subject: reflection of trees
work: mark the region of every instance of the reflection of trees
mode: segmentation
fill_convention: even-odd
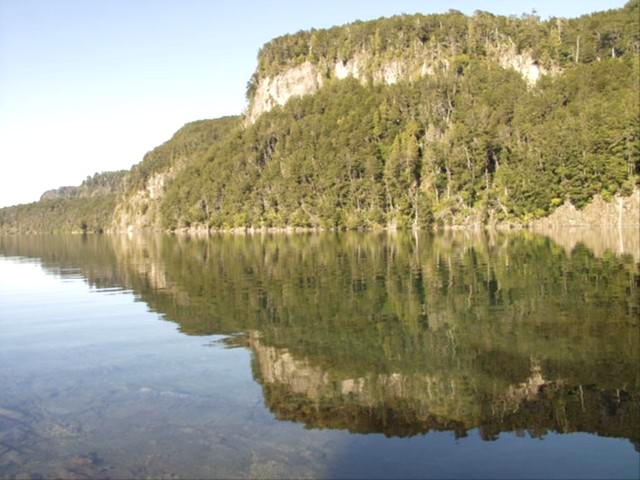
[[[62,274],[69,268],[79,269],[88,282],[98,287],[120,286],[127,288],[187,334],[245,333],[244,342],[253,351],[256,380],[263,386],[266,402],[276,415],[315,427],[345,428],[355,431],[405,435],[436,429],[456,430],[461,436],[469,428],[479,427],[488,440],[501,431],[583,431],[638,440],[640,421],[640,380],[637,368],[639,354],[637,267],[632,257],[607,254],[596,257],[580,243],[569,253],[548,238],[527,233],[512,234],[380,235],[355,233],[336,235],[227,236],[210,239],[143,237],[0,238],[1,253],[41,258],[44,267]]]
[[[628,438],[638,445],[639,439],[637,428],[640,422],[638,392],[602,389],[595,385],[568,385],[562,380],[545,380],[536,364],[532,368],[530,376],[521,383],[509,385],[505,389],[481,390],[482,384],[478,378],[464,378],[471,372],[457,371],[435,373],[427,372],[380,374],[373,372],[359,378],[342,378],[316,367],[307,361],[294,358],[287,350],[265,346],[252,334],[249,342],[254,355],[254,372],[263,387],[266,403],[278,419],[302,422],[311,428],[342,428],[359,433],[383,433],[389,436],[409,436],[436,430],[452,430],[459,436],[465,436],[468,429],[479,428],[484,440],[493,440],[503,431],[527,432],[536,438],[552,431],[566,433],[584,431],[601,435]]]

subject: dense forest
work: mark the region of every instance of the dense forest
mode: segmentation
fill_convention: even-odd
[[[580,208],[599,192],[610,198],[617,193],[630,194],[640,167],[638,109],[628,107],[638,104],[638,58],[629,56],[573,67],[557,78],[545,78],[536,89],[530,89],[517,73],[481,60],[469,60],[461,72],[384,87],[363,86],[352,78],[334,82],[313,95],[291,100],[287,105],[262,115],[252,127],[234,133],[215,146],[210,157],[190,164],[170,185],[163,206],[165,227],[172,228],[203,224],[213,227],[283,226],[364,228],[394,224],[401,227],[460,224],[476,217],[481,222],[518,220],[523,222],[544,216],[568,199]]]
[[[0,231],[33,231],[57,229],[121,230],[131,226],[168,229],[301,228],[336,229],[421,228],[504,223],[525,224],[548,215],[567,201],[581,209],[597,194],[605,199],[632,194],[640,179],[640,9],[638,0],[631,0],[625,7],[571,19],[540,19],[534,14],[508,18],[480,11],[469,17],[455,11],[437,15],[407,15],[287,35],[271,41],[260,50],[257,70],[248,85],[247,93],[250,103],[261,80],[307,61],[324,69],[368,51],[368,75],[389,61],[410,58],[418,51],[435,52],[444,67],[432,73],[387,84],[348,77],[340,80],[328,74],[316,94],[294,97],[248,124],[236,117],[196,122],[179,131],[173,139],[147,155],[126,177],[122,191],[105,195],[96,211],[67,199],[58,204],[40,203],[0,210]],[[531,57],[546,73],[533,84],[514,68],[507,68],[491,54],[505,46]],[[54,209],[65,221],[46,213]]]
[[[639,44],[638,21],[638,0],[630,0],[624,8],[594,13],[573,19],[551,18],[543,21],[534,13],[505,17],[478,10],[471,17],[453,9],[443,14],[419,15],[402,15],[365,22],[357,21],[348,25],[319,30],[313,29],[279,37],[264,45],[258,56],[258,68],[247,86],[247,97],[250,98],[255,89],[257,80],[262,76],[276,74],[293,65],[308,61],[326,66],[338,60],[345,61],[362,52],[372,52],[380,64],[384,59],[398,58],[425,47],[455,55],[478,58],[488,56],[488,47],[504,40],[514,45],[518,51],[530,51],[537,62],[546,67],[567,67],[580,63],[591,63],[605,58],[638,53]]]

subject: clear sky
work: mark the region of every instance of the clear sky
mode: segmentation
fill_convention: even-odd
[[[88,175],[100,171],[128,168],[141,160],[144,153],[168,139],[184,122],[239,113],[245,108],[245,86],[256,65],[256,55],[261,45],[276,36],[314,27],[319,28],[402,13],[431,13],[457,9],[469,14],[478,9],[501,14],[530,13],[534,8],[540,16],[576,16],[594,11],[620,7],[625,0],[528,0],[512,1],[489,0],[473,1],[451,0],[265,0],[259,1],[167,0],[0,0],[0,206],[36,201],[44,190],[64,185],[77,185]]]

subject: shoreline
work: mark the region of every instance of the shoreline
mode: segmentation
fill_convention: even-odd
[[[191,235],[202,236],[220,234],[251,235],[274,234],[303,234],[326,233],[386,233],[390,234],[423,232],[434,233],[450,232],[509,231],[555,231],[613,229],[640,229],[640,223],[632,223],[616,224],[612,223],[592,224],[579,224],[573,223],[563,224],[536,222],[528,224],[454,225],[439,227],[415,227],[407,228],[387,227],[354,229],[344,228],[304,227],[250,227],[214,228],[197,227],[174,229],[140,228],[118,229],[106,229],[102,231],[83,231],[79,230],[65,231],[39,232],[35,231],[27,232],[0,232],[0,236],[65,234],[74,235],[117,235],[140,234],[165,234],[179,236],[187,236]]]
[[[551,227],[540,225],[502,225],[430,229],[333,230],[323,229],[282,228],[197,230],[183,230],[171,232],[157,229],[142,229],[126,231],[114,230],[102,232],[90,232],[26,233],[22,234],[14,233],[0,234],[0,238],[10,242],[10,238],[31,237],[40,237],[44,239],[58,235],[84,236],[88,238],[113,237],[121,238],[125,241],[149,241],[153,239],[172,238],[179,242],[195,240],[204,241],[227,238],[241,238],[263,240],[282,238],[313,238],[331,234],[354,238],[372,236],[380,238],[400,238],[413,237],[416,241],[423,236],[444,237],[454,241],[458,238],[477,236],[486,237],[490,242],[499,237],[510,235],[532,235],[544,237],[556,243],[570,255],[581,244],[585,246],[597,256],[603,256],[607,251],[615,255],[631,255],[635,262],[640,262],[640,230],[637,225],[577,225],[555,225]]]

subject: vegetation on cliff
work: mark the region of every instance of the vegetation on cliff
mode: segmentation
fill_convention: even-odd
[[[164,172],[178,165],[182,162],[194,160],[205,154],[213,144],[228,133],[230,129],[239,124],[239,117],[230,116],[212,120],[201,120],[188,123],[175,133],[171,139],[146,154],[141,162],[133,167],[127,181],[127,188],[130,193],[146,187],[148,181],[153,175]]]
[[[260,115],[256,123],[222,141],[212,149],[208,158],[190,164],[169,187],[162,209],[165,228],[205,227],[222,228],[267,227],[361,228],[423,226],[508,221],[525,222],[545,216],[567,200],[580,208],[597,194],[610,199],[614,194],[630,195],[640,172],[640,120],[638,108],[640,78],[637,58],[640,47],[637,2],[630,2],[623,8],[570,20],[552,19],[541,23],[537,17],[507,18],[480,12],[469,18],[459,13],[401,16],[318,31],[303,32],[274,39],[261,50],[258,68],[247,92],[250,100],[258,80],[306,61],[331,67],[336,60],[346,60],[363,51],[371,52],[380,64],[388,58],[411,57],[411,52],[425,43],[447,52],[451,68],[411,81],[381,87],[351,79],[328,79],[316,95],[290,99],[285,106]],[[543,77],[533,88],[519,74],[486,55],[488,47],[506,39],[544,65],[564,70],[561,74]]]
[[[573,19],[552,18],[542,21],[535,13],[505,17],[477,10],[472,17],[455,10],[442,14],[420,15],[402,15],[365,22],[359,21],[346,25],[320,30],[313,29],[279,37],[264,45],[258,54],[258,67],[247,87],[247,95],[250,99],[260,77],[275,75],[290,67],[308,61],[328,67],[339,60],[345,62],[361,52],[369,52],[381,62],[385,59],[404,57],[414,50],[426,47],[439,51],[446,51],[449,56],[456,56],[480,58],[487,55],[487,47],[505,40],[511,42],[518,51],[530,51],[538,63],[549,68],[553,66],[566,67],[579,63],[592,63],[608,57],[638,53],[640,34],[638,30],[638,0],[630,0],[624,8],[594,13]]]
[[[630,194],[640,169],[639,124],[638,100],[638,58],[632,55],[575,66],[556,78],[544,78],[532,89],[517,73],[482,59],[470,59],[447,74],[389,86],[363,86],[353,79],[331,82],[313,96],[291,99],[286,106],[263,114],[253,126],[235,132],[214,146],[208,157],[192,163],[169,185],[162,207],[165,227],[179,228],[197,225],[218,228],[249,227],[278,227],[371,228],[393,224],[400,227],[529,220],[544,216],[567,200],[581,208],[598,192],[609,198],[617,193]]]
[[[114,214],[112,228],[116,230],[126,230],[130,225],[137,229],[148,228],[158,228],[160,223],[160,206],[166,187],[185,166],[206,157],[212,146],[240,124],[240,117],[224,117],[219,119],[198,121],[189,123],[176,132],[171,139],[146,154],[141,162],[133,167],[127,179],[127,186],[120,198]]]
[[[507,18],[480,11],[469,17],[454,11],[438,15],[407,15],[279,37],[263,47],[248,93],[250,100],[260,80],[304,62],[323,67],[326,77],[316,94],[290,98],[286,104],[258,116],[255,123],[243,125],[239,116],[189,123],[165,144],[151,151],[126,177],[115,204],[109,191],[95,212],[86,209],[93,203],[74,204],[73,199],[0,210],[0,231],[85,230],[140,228],[213,228],[282,227],[339,228],[420,227],[508,222],[525,223],[545,216],[568,201],[580,209],[598,194],[605,199],[632,193],[640,174],[640,60],[639,1],[633,0],[622,8],[571,19],[541,20],[534,15]],[[329,75],[328,69],[365,51],[371,56],[366,68],[380,68],[391,59],[411,58],[415,50],[435,52],[444,67],[409,78],[397,78],[391,85]],[[524,55],[549,73],[533,81],[507,64],[515,58],[496,58],[502,44]],[[46,214],[53,207],[65,220]],[[52,194],[55,198],[69,196],[66,191]]]

